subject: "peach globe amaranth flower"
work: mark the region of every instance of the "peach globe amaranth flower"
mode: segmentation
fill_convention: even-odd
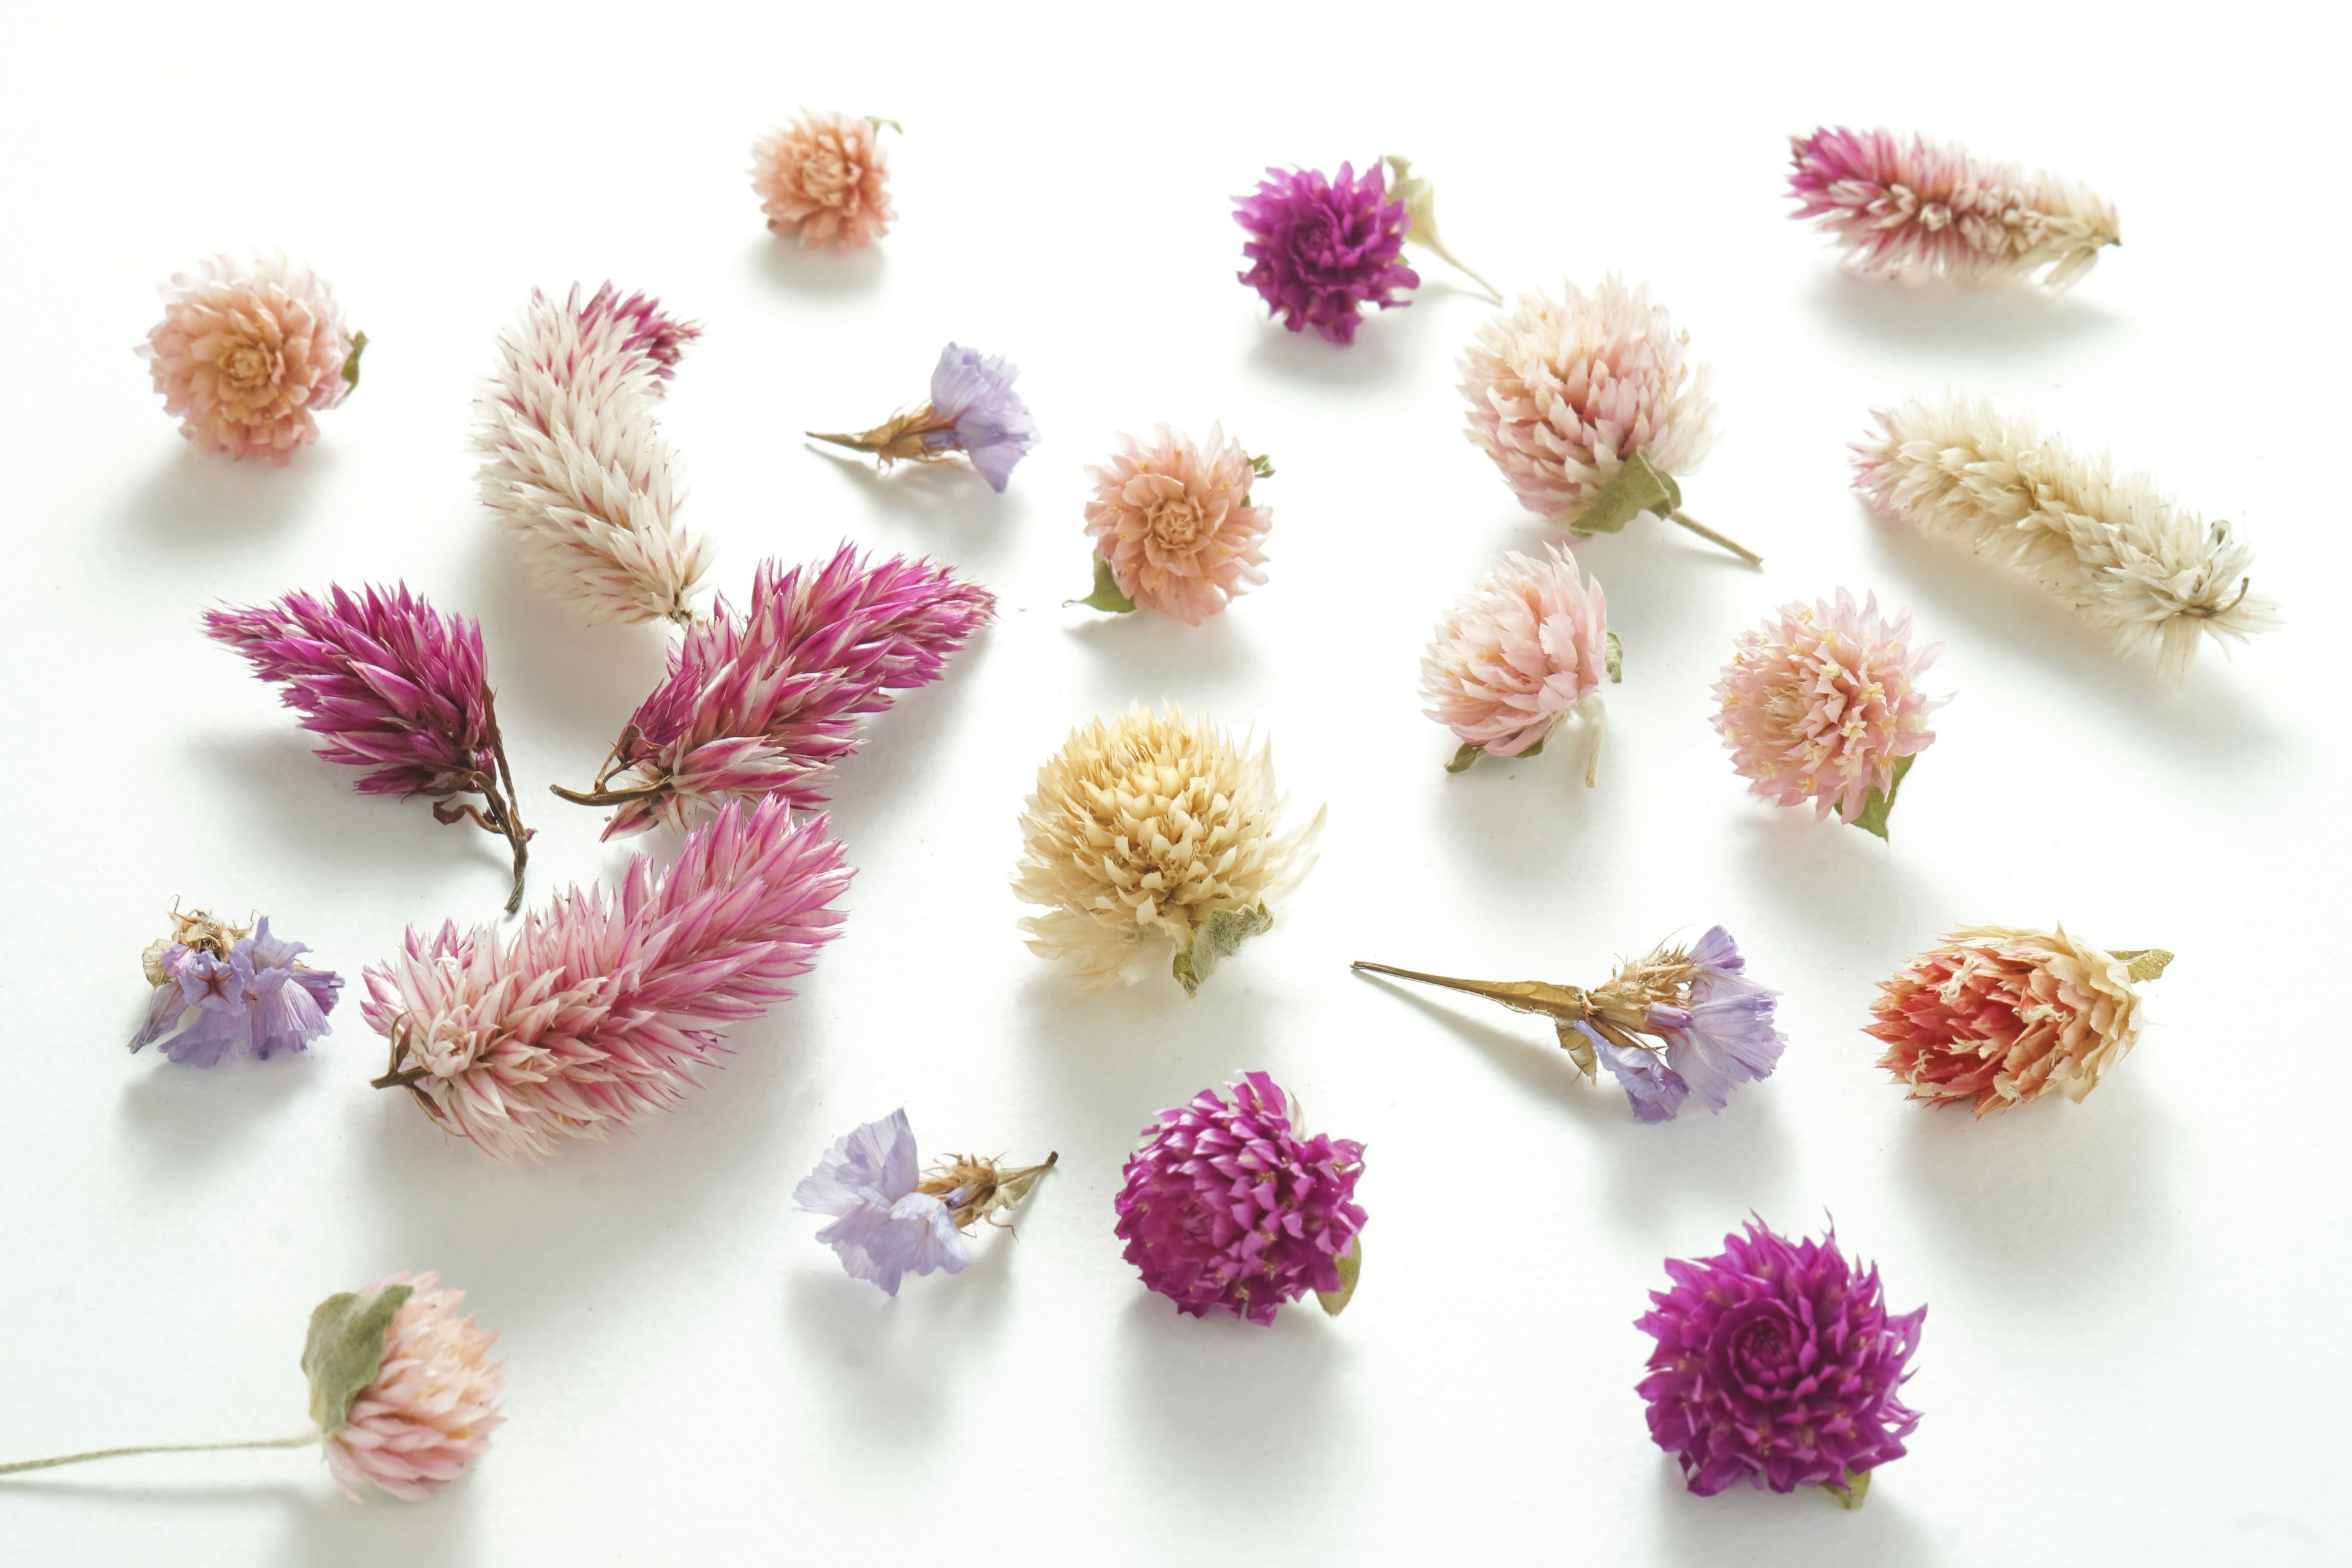
[[[771,226],[778,234],[795,235],[807,248],[831,246],[844,250],[866,247],[885,234],[895,216],[887,195],[888,163],[876,139],[881,126],[897,122],[875,118],[803,110],[793,121],[763,136],[753,146],[752,183]]]
[[[489,1434],[504,1421],[496,1407],[503,1388],[503,1365],[487,1359],[497,1334],[457,1315],[464,1292],[442,1289],[436,1273],[395,1274],[363,1293],[339,1293],[316,1308],[301,1363],[312,1386],[310,1415],[321,1429],[329,1468],[349,1496],[362,1480],[403,1499],[419,1501],[462,1474],[488,1450]]]
[[[1096,493],[1085,509],[1086,527],[1097,548],[1094,593],[1081,603],[1115,613],[1147,607],[1198,626],[1250,587],[1265,582],[1264,542],[1273,521],[1272,508],[1251,505],[1254,481],[1274,473],[1266,458],[1252,457],[1213,424],[1206,442],[1195,443],[1162,423],[1149,442],[1121,435],[1121,447],[1106,464],[1087,468]]]
[[[1601,719],[1598,690],[1602,679],[1620,679],[1621,651],[1607,624],[1607,601],[1598,583],[1585,584],[1571,552],[1551,545],[1544,560],[1507,552],[1494,572],[1446,612],[1423,660],[1422,691],[1429,717],[1451,730],[1461,743],[1448,771],[1463,771],[1483,754],[1507,758],[1535,755],[1562,719],[1579,710],[1589,716],[1593,736],[1587,784],[1595,782]]]
[[[1843,588],[1834,601],[1787,604],[1759,628],[1740,635],[1737,652],[1713,688],[1719,703],[1714,721],[1738,773],[1750,780],[1751,791],[1784,806],[1813,801],[1817,820],[1831,815],[1884,837],[1895,794],[1914,758],[1936,739],[1927,716],[1948,699],[1930,699],[1918,689],[1918,678],[1940,653],[1940,645],[1912,648],[1908,612],[1885,619],[1872,595],[1859,608]]]
[[[205,262],[195,275],[177,274],[165,290],[166,312],[136,352],[150,362],[155,390],[164,395],[166,413],[181,417],[181,433],[203,452],[261,458],[284,467],[296,448],[317,439],[315,412],[336,405],[356,384],[364,335],[348,333],[328,286],[308,269],[294,268],[282,258],[264,258],[247,266],[223,255]]]

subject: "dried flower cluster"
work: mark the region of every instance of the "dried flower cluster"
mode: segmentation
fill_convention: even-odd
[[[1603,679],[1618,679],[1620,659],[1602,591],[1596,580],[1587,585],[1570,552],[1552,545],[1541,560],[1510,552],[1486,578],[1445,613],[1421,663],[1426,714],[1453,731],[1461,746],[1450,768],[1465,769],[1480,755],[1512,757],[1535,754],[1563,719],[1576,710],[1588,714],[1593,737],[1586,784],[1595,783],[1602,714],[1597,691]]]
[[[2085,459],[2021,419],[2004,417],[1984,402],[1952,399],[1875,411],[1878,428],[1855,447],[1856,484],[1880,512],[1993,561],[2058,595],[2125,648],[2151,652],[2165,679],[2184,676],[2204,636],[2242,639],[2277,624],[2272,602],[2248,594],[2251,549],[2226,521],[2210,523],[2175,509],[2142,474],[2117,474],[2106,458]]]
[[[755,574],[748,611],[739,616],[719,597],[709,619],[691,626],[672,654],[665,679],[635,711],[590,791],[555,790],[576,804],[615,807],[604,837],[643,831],[662,820],[681,826],[722,800],[779,795],[797,809],[821,805],[826,770],[858,746],[860,717],[889,707],[894,693],[938,679],[949,657],[993,616],[993,596],[927,561],[895,556],[871,566],[846,544],[820,567],[784,569],[771,560]]]
[[[1057,1160],[1056,1155],[1035,1166],[1003,1170],[992,1161],[960,1155],[925,1173],[904,1109],[883,1120],[865,1124],[837,1141],[793,1193],[796,1208],[833,1217],[816,1238],[835,1250],[846,1272],[895,1296],[904,1274],[959,1273],[971,1260],[963,1234],[973,1225],[1017,1205]]]
[[[307,268],[296,268],[281,257],[258,258],[248,265],[222,255],[204,263],[195,276],[175,275],[165,290],[166,313],[137,352],[150,362],[155,389],[164,396],[167,414],[181,417],[181,433],[202,452],[262,458],[284,467],[296,449],[317,439],[314,413],[335,406],[356,384],[364,335],[348,333],[328,286]]]
[[[207,611],[203,619],[207,636],[244,655],[260,679],[285,685],[282,701],[304,714],[302,727],[328,739],[315,753],[329,761],[370,770],[355,785],[361,793],[431,796],[436,819],[447,825],[465,820],[508,841],[514,865],[509,912],[520,904],[530,834],[520,820],[487,675],[479,626],[470,619],[440,614],[401,584],[391,589],[331,587],[325,601],[298,591],[269,605]],[[457,801],[466,794],[482,796],[482,806]]]
[[[1951,932],[1939,946],[1912,959],[1892,980],[1882,982],[1869,1033],[1889,1047],[1879,1063],[1908,1087],[1911,1098],[1938,1105],[1973,1102],[1978,1117],[2055,1091],[2078,1103],[2134,1046],[2141,1025],[2136,984],[2159,976],[2173,956],[2162,950],[2108,952],[2058,931],[1971,926]]]
[[[457,1314],[464,1292],[441,1289],[436,1273],[395,1274],[362,1293],[332,1297],[317,1310],[303,1363],[313,1382],[312,1415],[322,1429],[328,1467],[346,1493],[357,1500],[362,1480],[405,1500],[421,1500],[463,1474],[488,1451],[489,1435],[504,1422],[496,1406],[503,1390],[503,1365],[487,1358],[497,1334]]]
[[[1089,990],[1139,981],[1154,963],[1170,962],[1175,977],[1192,992],[1240,942],[1270,927],[1275,908],[1313,867],[1311,847],[1325,820],[1320,809],[1305,827],[1283,834],[1269,742],[1253,755],[1223,731],[1170,703],[1156,713],[1136,704],[1110,722],[1090,721],[1042,768],[1022,820],[1025,849],[1013,879],[1018,898],[1045,910],[1022,921],[1031,949],[1047,960],[1066,960]]]
[[[265,916],[249,928],[232,926],[198,910],[184,914],[173,910],[173,935],[156,941],[142,954],[142,972],[153,990],[145,1021],[129,1044],[132,1053],[152,1044],[174,1063],[208,1068],[240,1051],[265,1060],[278,1050],[301,1051],[310,1040],[329,1032],[328,1021],[343,983],[340,975],[299,962],[308,945],[274,936]]]
[[[2104,247],[2121,244],[2116,210],[2084,187],[2044,174],[2029,176],[2014,166],[1979,162],[1958,148],[1915,137],[1906,142],[1888,132],[1823,128],[1792,140],[1791,195],[1799,201],[1798,219],[1817,218],[1861,271],[1906,278],[1937,277],[1971,283],[2029,276],[2040,270],[2048,287],[2062,290],[2091,270]]]
[[[1235,198],[1235,219],[1250,236],[1243,253],[1253,264],[1239,279],[1255,289],[1290,332],[1311,327],[1329,342],[1352,343],[1364,307],[1386,309],[1412,303],[1393,292],[1418,287],[1419,275],[1400,258],[1412,223],[1403,202],[1389,198],[1382,169],[1376,163],[1358,177],[1349,163],[1341,165],[1336,181],[1317,171],[1269,169],[1253,194]]]
[[[673,320],[645,294],[624,297],[608,282],[583,303],[577,285],[561,302],[535,290],[520,323],[499,340],[499,363],[477,403],[476,449],[485,455],[478,478],[480,499],[524,542],[540,584],[556,599],[577,605],[590,620],[693,620],[692,595],[708,565],[709,547],[676,520],[682,489],[655,416],[667,377],[699,328]]]
[[[885,234],[895,216],[887,195],[888,161],[876,142],[882,121],[836,113],[803,110],[792,122],[763,136],[752,148],[752,183],[772,231],[796,236],[806,247],[831,246],[844,250],[866,247]]]
[[[1181,1313],[1203,1317],[1212,1310],[1260,1325],[1271,1325],[1278,1307],[1313,1289],[1335,1313],[1352,1289],[1367,1213],[1353,1198],[1364,1165],[1362,1143],[1297,1131],[1296,1107],[1267,1073],[1254,1070],[1229,1085],[1230,1097],[1204,1089],[1185,1106],[1166,1110],[1142,1133],[1144,1142],[1125,1167],[1115,1233],[1127,1243],[1124,1255],[1150,1289],[1172,1299]]]
[[[783,982],[805,971],[844,918],[833,905],[851,875],[822,816],[793,824],[787,802],[770,798],[754,806],[730,805],[688,835],[677,864],[663,873],[644,857],[633,858],[618,895],[575,889],[530,915],[508,941],[486,926],[461,934],[452,922],[429,938],[411,930],[400,952],[367,971],[366,1021],[390,1041],[390,1067],[375,1086],[406,1088],[433,1121],[500,1158],[545,1153],[570,1137],[601,1137],[641,1113],[674,1104],[722,1048],[719,1027],[757,1015],[793,994]]]
[[[1013,468],[1038,440],[1034,418],[1013,386],[1019,371],[1000,356],[988,356],[950,342],[933,371],[929,403],[859,434],[806,432],[814,439],[875,455],[885,469],[900,460],[933,463],[961,451],[997,493],[1005,491]]]
[[[1213,425],[1206,441],[1198,443],[1161,424],[1149,442],[1121,435],[1121,447],[1107,463],[1087,468],[1096,491],[1085,508],[1086,530],[1095,542],[1098,575],[1107,571],[1118,599],[1199,625],[1252,586],[1265,583],[1264,542],[1273,521],[1273,509],[1251,504],[1254,482],[1272,470]]]

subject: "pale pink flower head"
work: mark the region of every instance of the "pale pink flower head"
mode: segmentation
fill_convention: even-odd
[[[1945,699],[1930,699],[1919,689],[1918,678],[1941,652],[1941,645],[1913,648],[1909,612],[1885,619],[1872,595],[1859,607],[1843,588],[1834,601],[1788,604],[1759,628],[1740,635],[1736,654],[1713,688],[1719,705],[1714,722],[1752,792],[1784,806],[1812,800],[1818,820],[1834,812],[1850,824],[1861,817],[1874,789],[1891,802],[1900,763],[1924,750],[1936,738],[1926,719]]]
[[[1248,588],[1265,583],[1264,542],[1273,521],[1271,508],[1250,505],[1253,483],[1262,471],[1242,447],[1213,424],[1206,442],[1196,442],[1161,424],[1149,442],[1121,435],[1122,447],[1104,464],[1087,468],[1097,488],[1085,510],[1086,526],[1122,595],[1138,605],[1199,625]]]
[[[357,1484],[365,1481],[407,1500],[421,1500],[462,1474],[488,1450],[489,1436],[504,1420],[496,1407],[503,1390],[503,1364],[487,1359],[497,1334],[457,1314],[464,1292],[441,1289],[436,1273],[394,1274],[358,1298],[338,1297],[322,1305],[313,1321],[312,1351],[322,1347],[321,1321],[341,1306],[341,1321],[371,1338],[388,1289],[405,1288],[382,1334],[382,1352],[373,1375],[341,1410],[324,1413],[325,1454],[330,1468],[347,1494],[358,1499]],[[341,1397],[306,1352],[305,1366],[313,1373],[314,1397]]]
[[[752,182],[772,231],[797,235],[804,247],[833,246],[843,250],[862,248],[885,235],[895,215],[887,195],[888,163],[875,137],[880,121],[842,114],[803,111],[793,122],[762,137],[753,147]]]
[[[309,270],[293,268],[282,258],[263,258],[246,268],[224,256],[205,262],[196,276],[175,275],[165,291],[165,314],[137,352],[150,361],[154,386],[166,399],[166,412],[182,418],[181,433],[204,452],[224,452],[234,458],[260,457],[285,466],[297,447],[317,439],[314,412],[335,405],[356,382],[358,353],[365,339],[348,334],[328,287]]]
[[[1600,584],[1584,582],[1572,552],[1551,545],[1543,559],[1508,552],[1487,576],[1445,613],[1423,659],[1422,691],[1429,716],[1452,731],[1464,744],[1499,757],[1516,757],[1543,741],[1563,716],[1597,689],[1609,672],[1607,604]]]

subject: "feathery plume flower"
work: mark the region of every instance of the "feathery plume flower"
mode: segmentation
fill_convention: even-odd
[[[970,1260],[963,1234],[979,1222],[1018,1205],[1058,1159],[1057,1152],[1040,1164],[1007,1170],[977,1156],[956,1156],[926,1173],[920,1170],[914,1135],[903,1108],[887,1118],[862,1125],[835,1142],[812,1173],[796,1185],[793,1203],[801,1211],[835,1216],[816,1238],[835,1249],[846,1271],[895,1297],[904,1273],[961,1272]]]
[[[514,879],[507,910],[520,907],[530,834],[520,819],[494,709],[478,623],[453,615],[445,616],[399,584],[389,591],[371,586],[355,595],[333,585],[326,601],[299,591],[268,605],[208,611],[204,617],[206,635],[244,656],[260,679],[286,686],[280,700],[305,715],[300,727],[328,738],[314,754],[330,761],[371,770],[355,784],[360,793],[432,796],[436,819],[446,825],[466,820],[509,841]],[[469,793],[483,797],[480,808],[455,798]]]
[[[655,417],[665,383],[699,327],[673,320],[643,293],[623,298],[608,281],[583,304],[578,285],[561,302],[535,290],[519,325],[499,338],[499,364],[477,400],[474,447],[485,458],[477,475],[480,500],[522,541],[538,581],[555,599],[577,605],[591,621],[666,619],[685,625],[696,618],[691,598],[708,564],[709,546],[675,518],[682,489]]]
[[[1613,978],[1592,989],[1539,982],[1468,981],[1358,960],[1351,968],[1482,995],[1517,1011],[1551,1017],[1559,1043],[1589,1081],[1604,1064],[1625,1090],[1635,1120],[1647,1122],[1671,1121],[1694,1089],[1715,1113],[1722,1110],[1738,1084],[1769,1078],[1787,1044],[1773,1024],[1778,994],[1749,979],[1734,939],[1720,925],[1710,928],[1690,949],[1662,945],[1643,958],[1624,964]]]
[[[988,356],[950,342],[933,372],[929,403],[859,434],[806,432],[810,438],[875,455],[885,469],[901,459],[926,462],[943,460],[951,453],[961,451],[997,493],[1005,491],[1012,469],[1037,441],[1034,418],[1012,385],[1019,372],[1001,356]]]
[[[1857,485],[1878,512],[1990,559],[2057,595],[2126,650],[2151,652],[2164,679],[2184,677],[2204,636],[2242,639],[2276,625],[2275,605],[2249,593],[2251,550],[2224,520],[2207,524],[2195,515],[2177,510],[2143,474],[2117,474],[2107,458],[2084,459],[2058,440],[2042,437],[2029,421],[2002,416],[1986,402],[1953,399],[1874,411],[1878,428],[1854,446]]]
[[[2104,247],[2121,244],[2116,209],[2079,184],[1972,159],[1960,148],[1915,136],[1907,144],[1889,132],[1823,128],[1806,137],[1792,137],[1791,195],[1799,202],[1798,219],[1813,218],[1836,239],[1858,271],[1906,279],[1942,278],[1972,283],[2026,278],[2040,270],[2048,288],[2063,291],[2092,268]]]
[[[497,1334],[457,1315],[464,1292],[442,1289],[436,1273],[394,1274],[364,1292],[341,1292],[325,1300],[312,1312],[299,1363],[310,1385],[310,1427],[289,1437],[236,1442],[132,1446],[0,1464],[0,1476],[100,1459],[152,1453],[300,1447],[320,1443],[329,1469],[347,1495],[359,1501],[358,1483],[363,1480],[406,1500],[421,1500],[466,1472],[488,1451],[489,1436],[505,1419],[496,1407],[503,1391],[503,1365],[486,1359]]]
[[[1142,606],[1180,617],[1195,627],[1265,577],[1264,542],[1273,521],[1272,508],[1252,505],[1253,482],[1274,473],[1266,458],[1251,456],[1215,424],[1206,442],[1197,444],[1161,423],[1148,443],[1121,434],[1121,449],[1104,465],[1087,467],[1096,495],[1085,507],[1086,529],[1096,543],[1094,595],[1079,603],[1119,614]]]
[[[1889,1047],[1878,1064],[1907,1085],[1912,1099],[1941,1106],[1973,1100],[1978,1117],[2056,1091],[2077,1103],[2131,1050],[2141,1026],[2137,984],[2160,976],[2174,956],[2162,949],[2105,951],[2063,932],[1973,926],[1949,933],[1941,945],[1912,959],[1893,979],[1882,983],[1868,1033]]]
[[[1392,297],[1393,290],[1417,288],[1420,275],[1399,259],[1412,224],[1404,202],[1389,198],[1382,170],[1376,164],[1357,177],[1350,163],[1343,163],[1336,181],[1317,171],[1268,169],[1253,194],[1234,198],[1236,220],[1251,237],[1243,253],[1254,265],[1239,279],[1255,288],[1289,331],[1311,326],[1328,342],[1352,344],[1363,306],[1391,309],[1412,301]]]
[[[154,388],[165,397],[166,413],[182,418],[181,434],[203,452],[261,458],[285,467],[297,448],[318,438],[314,413],[336,405],[357,384],[365,333],[348,333],[329,287],[308,269],[293,268],[284,258],[259,258],[248,265],[222,255],[203,263],[196,277],[178,273],[164,290],[166,313],[136,352],[150,362]]]
[[[1020,921],[1032,951],[1049,960],[1067,960],[1087,990],[1136,981],[1163,960],[1189,994],[1244,940],[1271,927],[1275,909],[1314,866],[1311,847],[1326,818],[1321,807],[1305,827],[1283,835],[1269,741],[1253,755],[1223,731],[1171,702],[1156,714],[1137,703],[1110,722],[1089,721],[1043,766],[1021,822],[1025,847],[1013,879],[1017,897],[1045,910]]]
[[[753,146],[751,177],[772,230],[781,235],[796,235],[805,247],[830,246],[845,250],[861,248],[885,235],[895,216],[887,195],[888,162],[877,142],[880,127],[895,121],[803,110],[793,121],[761,137]]]
[[[329,1032],[328,1018],[343,983],[340,975],[299,962],[309,946],[273,935],[264,916],[249,928],[231,925],[199,910],[184,914],[172,910],[173,935],[152,943],[142,955],[142,972],[152,989],[146,1018],[129,1044],[133,1054],[152,1044],[174,1063],[208,1068],[239,1049],[265,1060],[279,1049],[299,1053],[312,1039]]]
[[[827,769],[859,745],[858,717],[889,707],[893,693],[939,679],[947,658],[993,616],[993,596],[929,561],[893,557],[871,566],[847,544],[822,566],[784,570],[771,559],[755,574],[749,612],[739,617],[720,596],[710,619],[689,627],[662,681],[634,713],[589,792],[555,787],[554,794],[577,804],[616,807],[604,838],[642,831],[663,820],[683,828],[700,811],[727,799],[779,795],[797,810],[819,806]]]
[[[1480,756],[1536,756],[1558,724],[1572,711],[1587,715],[1592,735],[1585,783],[1596,783],[1602,721],[1599,685],[1621,679],[1622,650],[1616,635],[1608,629],[1606,599],[1597,580],[1586,585],[1571,552],[1555,544],[1543,561],[1512,552],[1442,618],[1422,663],[1425,713],[1452,731],[1461,744],[1447,771],[1464,772]]]
[[[1888,815],[1913,760],[1936,739],[1927,716],[1949,699],[1928,699],[1917,680],[1941,652],[1941,644],[1913,649],[1909,612],[1883,619],[1872,595],[1858,610],[1847,591],[1840,589],[1836,600],[1788,604],[1759,628],[1740,635],[1737,652],[1712,689],[1719,703],[1714,722],[1738,773],[1751,781],[1750,791],[1786,807],[1811,799],[1819,821],[1835,811],[1841,820],[1886,838]]]
[[[1906,1454],[1904,1441],[1920,1418],[1900,1397],[1927,1310],[1890,1315],[1877,1268],[1863,1269],[1843,1258],[1833,1237],[1791,1243],[1752,1220],[1711,1259],[1665,1261],[1671,1289],[1651,1292],[1652,1310],[1634,1325],[1657,1342],[1638,1392],[1649,1404],[1647,1421],[1655,1444],[1676,1458],[1692,1492],[1709,1497],[1744,1478],[1751,1487],[1786,1493],[1806,1485],[1822,1487],[1850,1510],[1861,1505],[1875,1468]]]
[[[721,1051],[720,1026],[755,1016],[793,994],[783,982],[806,971],[844,917],[833,907],[852,875],[821,816],[794,825],[787,803],[774,798],[749,806],[730,804],[688,835],[677,864],[663,873],[646,857],[633,857],[618,895],[576,889],[528,916],[508,942],[486,926],[461,934],[452,921],[430,938],[411,929],[399,953],[366,971],[365,1020],[390,1042],[389,1068],[373,1086],[406,1089],[431,1120],[500,1159],[545,1154],[568,1137],[601,1138],[641,1113],[676,1104]]]
[[[1180,1313],[1202,1317],[1213,1310],[1270,1327],[1278,1307],[1313,1290],[1328,1314],[1338,1316],[1354,1292],[1361,1258],[1360,1236],[1368,1215],[1353,1196],[1362,1173],[1362,1143],[1298,1131],[1296,1104],[1267,1073],[1253,1070],[1228,1085],[1231,1097],[1205,1089],[1184,1106],[1166,1110],[1142,1131],[1143,1143],[1125,1165],[1115,1230],[1148,1288],[1174,1300]]]
[[[1761,558],[1684,512],[1678,476],[1696,466],[1713,442],[1710,368],[1686,365],[1687,333],[1675,331],[1668,311],[1652,302],[1645,285],[1630,289],[1612,275],[1590,296],[1569,281],[1558,300],[1538,290],[1523,294],[1510,313],[1489,318],[1458,363],[1468,414],[1468,438],[1495,462],[1525,509],[1565,524],[1579,538],[1619,531],[1643,513],[1675,521],[1755,565]]]

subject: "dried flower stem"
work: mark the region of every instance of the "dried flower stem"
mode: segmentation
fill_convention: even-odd
[[[1751,565],[1761,567],[1762,559],[1759,555],[1696,519],[1678,508],[1667,513],[1670,520],[1732,553]]]
[[[524,889],[530,832],[523,825],[514,804],[518,796],[495,718],[494,698],[485,695],[485,710],[488,716],[488,741],[496,761],[497,777],[478,771],[470,775],[467,787],[484,796],[484,807],[446,799],[436,801],[431,808],[436,820],[447,826],[467,819],[484,830],[506,838],[512,851],[513,882],[505,912],[512,915],[520,909]]]
[[[269,1439],[215,1443],[137,1446],[102,1449],[49,1458],[0,1464],[0,1475],[19,1473],[111,1458],[165,1452],[194,1452],[243,1449],[299,1447],[321,1441],[322,1434],[315,1428],[292,1436]]]
[[[1352,970],[1388,975],[1483,996],[1518,1011],[1549,1016],[1568,1024],[1585,1020],[1591,1011],[1584,991],[1579,987],[1536,982],[1481,982],[1408,970],[1369,961],[1353,961]]]
[[[1006,1169],[992,1161],[968,1155],[950,1156],[925,1174],[916,1191],[943,1197],[961,1189],[967,1194],[950,1210],[950,1218],[959,1230],[967,1230],[975,1222],[985,1221],[1012,1230],[1011,1223],[995,1219],[993,1215],[1017,1207],[1027,1197],[1042,1176],[1058,1164],[1057,1150],[1039,1164]]]
[[[934,406],[927,403],[919,409],[894,416],[889,421],[859,434],[803,432],[808,438],[877,456],[887,465],[898,460],[940,461],[952,454],[950,447],[927,445],[922,438],[926,431],[952,426],[939,423]]]

